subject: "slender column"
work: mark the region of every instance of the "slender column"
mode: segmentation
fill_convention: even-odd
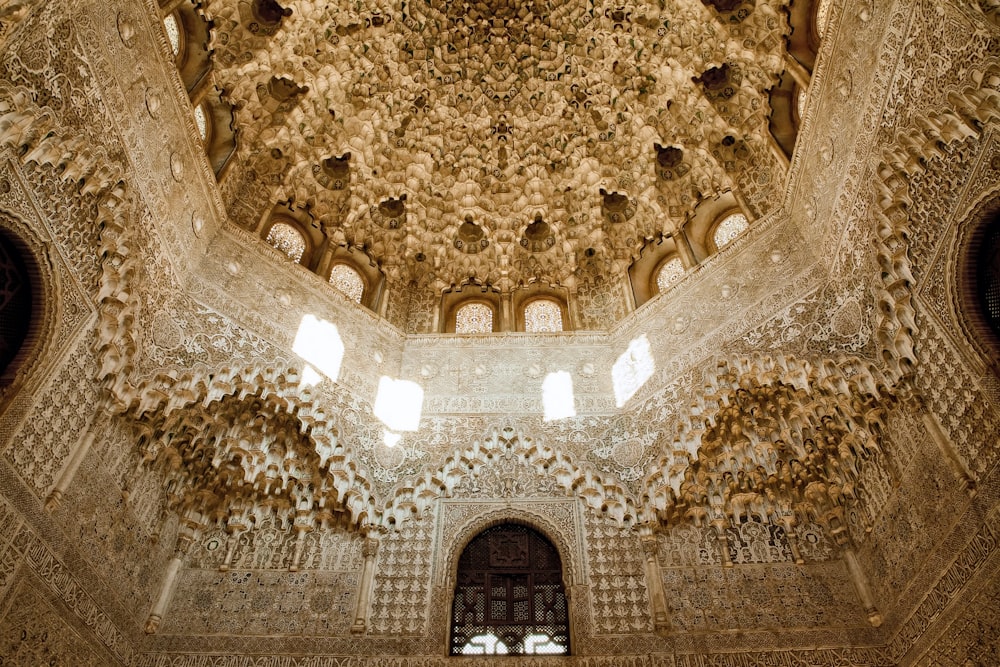
[[[629,313],[636,309],[635,298],[631,282],[632,281],[626,278],[620,283],[622,295]],[[572,320],[567,302],[567,308],[566,313],[568,318]],[[571,324],[569,328],[574,329],[577,328]]]
[[[190,99],[193,107],[196,107],[202,103],[215,85],[215,79],[214,72],[210,70],[201,77],[189,94]]]
[[[782,520],[789,546],[795,563],[800,565],[804,564],[804,560],[799,549],[798,538],[793,517],[789,516],[784,516]]]
[[[375,559],[380,541],[376,538],[366,537],[362,550],[364,558],[363,572],[355,615],[355,619],[350,631],[355,634],[360,634],[366,632],[366,619],[369,605],[374,571]]]
[[[719,519],[711,522],[712,527],[715,529],[721,558],[724,567],[733,567],[733,563],[730,555],[728,541],[725,530],[725,520]]]
[[[959,455],[950,439],[945,433],[936,416],[921,402],[920,408],[923,423],[929,434],[936,444],[955,475],[959,478],[961,488],[971,497],[975,497],[977,492],[975,480]]]
[[[182,527],[182,533],[178,536],[176,549],[173,556],[167,566],[158,596],[146,623],[145,632],[151,634],[155,633],[162,619],[166,612],[169,601],[175,587],[177,578],[185,556],[193,541],[193,534]]]
[[[311,524],[303,522],[297,522],[295,528],[297,532],[297,537],[292,558],[292,562],[289,566],[289,571],[294,572],[298,571],[301,559],[304,549],[306,534],[312,530]]]
[[[226,546],[226,552],[224,562],[218,567],[221,572],[227,572],[231,566],[237,544],[242,533],[238,531],[232,531],[227,539]]]
[[[677,251],[685,270],[689,270],[697,266],[698,262],[688,238],[682,227],[670,235],[674,241]]]
[[[71,453],[68,461],[61,473],[54,487],[47,498],[45,504],[45,510],[52,512],[59,507],[64,495],[75,476],[82,462],[93,445],[95,438],[93,427],[95,417],[92,416],[85,428],[83,437]]]
[[[808,71],[791,55],[786,53],[784,60],[786,71],[789,72],[800,88],[804,89],[809,86],[811,77]]]
[[[498,327],[500,331],[516,331],[516,326],[515,317],[513,309],[512,296],[511,292],[503,292],[501,296],[500,310],[499,317],[500,321]]]
[[[315,273],[324,278],[327,278],[332,264],[335,247],[330,238],[332,234],[332,226],[328,225],[324,225],[323,231],[324,235],[323,240],[317,250],[318,258],[315,262]]]
[[[740,190],[734,185],[730,191],[734,198],[736,199],[740,212],[744,214],[748,219],[752,221],[751,209],[748,205]]]
[[[881,627],[883,620],[881,614],[875,605],[867,578],[858,562],[856,554],[849,543],[842,546],[842,555],[852,581],[866,611],[870,624],[874,627]]]
[[[654,626],[657,631],[667,631],[670,627],[669,614],[658,562],[658,544],[655,534],[641,535],[641,541],[645,557],[645,572],[654,618]]]

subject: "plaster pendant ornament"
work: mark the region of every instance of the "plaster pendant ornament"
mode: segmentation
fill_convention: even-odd
[[[520,262],[522,248],[538,254],[562,244],[568,253],[580,253],[593,245],[592,235],[606,223],[621,226],[602,274],[628,263],[641,239],[652,238],[659,226],[656,212],[640,213],[636,195],[656,183],[669,192],[671,215],[682,219],[698,201],[691,192],[710,198],[742,167],[743,158],[714,160],[710,144],[719,138],[706,130],[722,114],[734,133],[751,142],[762,142],[761,127],[747,117],[697,106],[704,95],[692,82],[665,72],[701,69],[702,61],[684,46],[685,35],[696,33],[710,51],[738,53],[724,62],[723,92],[748,109],[760,109],[771,79],[778,75],[782,42],[771,35],[781,30],[770,9],[740,13],[753,2],[722,8],[738,18],[747,38],[703,30],[704,9],[686,0],[638,12],[630,6],[589,8],[576,2],[503,9],[488,3],[407,5],[401,13],[308,6],[281,18],[281,28],[264,42],[258,33],[241,33],[244,17],[231,26],[220,19],[232,13],[220,6],[205,10],[217,23],[216,77],[241,111],[235,118],[248,155],[265,155],[277,135],[292,165],[310,164],[314,179],[278,178],[297,201],[311,201],[320,210],[342,210],[348,193],[370,211],[369,219],[411,248],[448,248],[431,284],[462,284],[473,272],[484,283],[511,287],[536,280],[566,285],[575,271],[558,261]],[[398,258],[388,244],[372,244],[374,259],[408,282],[424,275],[414,252]],[[302,72],[278,71],[242,76],[242,56],[249,45],[270,52],[274,63],[292,62]],[[523,220],[532,221],[544,205],[543,221],[555,228],[553,235],[518,233]],[[482,240],[454,236],[467,216],[490,231]],[[360,236],[366,219],[344,212],[347,236]],[[318,40],[308,26],[320,16],[330,28]],[[484,249],[503,233],[513,233],[515,244]],[[404,217],[387,198],[407,199]],[[353,156],[349,167],[331,162],[348,152]],[[278,181],[254,195],[267,199]],[[593,198],[602,183],[611,197]],[[648,150],[651,144],[667,147],[665,155]]]
[[[484,229],[474,221],[471,216],[466,216],[464,222],[460,225],[455,239],[453,244],[455,248],[467,254],[476,254],[488,247],[490,242],[487,238]]]
[[[551,248],[555,245],[556,241],[551,225],[542,218],[541,214],[537,214],[532,222],[528,224],[523,233],[520,243],[522,247],[533,253],[543,252]]]
[[[273,0],[242,0],[239,4],[239,12],[241,20],[251,34],[270,37],[275,34],[281,25],[283,20],[293,15],[292,7],[283,7]]]
[[[351,153],[347,152],[339,156],[334,155],[324,159],[321,163],[313,166],[312,170],[317,182],[324,187],[331,190],[344,190],[350,182],[350,167]]]

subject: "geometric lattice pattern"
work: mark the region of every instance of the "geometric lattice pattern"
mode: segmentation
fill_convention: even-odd
[[[289,257],[292,261],[297,262],[301,260],[305,250],[305,240],[300,232],[290,225],[286,223],[277,222],[273,225],[268,234],[266,241],[274,247]]]
[[[745,215],[741,213],[735,213],[728,216],[717,225],[713,235],[713,240],[716,247],[721,249],[748,228],[749,224]]]
[[[522,525],[506,524],[488,529],[471,541],[460,558],[452,613],[451,654],[496,653],[502,654],[569,653],[568,605],[563,586],[559,554],[550,542],[535,531]]]
[[[540,299],[530,302],[525,308],[524,314],[525,320],[525,331],[530,333],[559,332],[563,331],[562,313],[559,304],[554,301],[546,299]]]
[[[656,278],[657,287],[660,293],[664,292],[684,275],[684,268],[680,258],[674,257],[663,264],[657,273]]]
[[[341,263],[334,266],[330,273],[329,282],[332,286],[356,303],[360,303],[364,292],[364,284],[358,272],[349,266]]]
[[[199,105],[194,108],[194,116],[195,122],[199,135],[203,140],[207,139],[207,118],[205,109],[203,105]]]
[[[493,331],[493,309],[485,303],[472,303],[462,306],[456,313],[455,334],[474,334],[489,333]]]
[[[176,16],[173,14],[168,14],[163,20],[164,25],[172,52],[175,56],[179,55],[181,38]]]

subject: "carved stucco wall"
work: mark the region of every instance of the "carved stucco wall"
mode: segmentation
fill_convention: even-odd
[[[100,281],[98,195],[8,148],[0,157],[1,206],[44,239],[59,290],[60,318],[45,356],[1,414],[0,632],[13,664],[215,664],[222,654],[229,665],[441,665],[449,598],[446,582],[459,535],[517,514],[557,536],[573,569],[571,592],[578,651],[580,665],[893,664],[982,661],[996,640],[998,406],[995,385],[961,338],[948,299],[949,243],[964,215],[998,179],[997,143],[990,125],[974,136],[948,136],[915,167],[890,165],[906,177],[915,309],[916,385],[978,483],[976,498],[969,499],[912,405],[890,410],[885,448],[900,478],[873,464],[862,469],[863,492],[849,518],[860,559],[886,623],[871,628],[842,560],[821,526],[798,527],[805,565],[795,565],[780,526],[749,521],[726,529],[724,542],[734,567],[722,566],[719,541],[709,528],[680,525],[658,533],[658,567],[673,625],[665,635],[654,634],[638,533],[556,484],[520,446],[494,445],[497,460],[483,465],[415,515],[380,533],[366,634],[350,635],[363,562],[360,534],[345,527],[309,532],[299,572],[288,572],[295,532],[268,517],[251,533],[234,537],[217,527],[204,531],[188,553],[157,635],[141,631],[176,542],[177,518],[165,510],[163,473],[139,462],[144,422],[101,411],[93,328]],[[702,265],[674,289],[626,320],[613,285],[579,295],[590,325],[607,331],[562,337],[502,336],[460,340],[403,334],[429,331],[433,305],[420,295],[397,294],[387,323],[332,296],[316,276],[284,265],[255,239],[224,227],[219,195],[193,142],[185,103],[161,56],[136,55],[135,40],[162,41],[151,6],[131,2],[120,8],[81,2],[68,17],[61,3],[42,3],[5,38],[4,81],[30,88],[61,130],[101,148],[92,160],[127,172],[130,190],[124,205],[138,260],[134,381],[233,364],[281,369],[300,363],[288,350],[302,314],[312,313],[337,322],[349,350],[339,387],[321,386],[315,396],[339,414],[344,434],[383,504],[441,466],[459,449],[514,431],[619,484],[633,498],[683,411],[714,371],[703,367],[723,350],[734,358],[762,352],[879,358],[878,261],[872,248],[882,166],[908,133],[927,132],[925,119],[966,88],[997,88],[980,69],[951,64],[996,62],[997,30],[970,6],[939,2],[877,3],[860,1],[834,4],[836,32],[813,79],[829,93],[809,98],[813,113],[803,133],[819,161],[799,155],[786,210],[758,221],[759,229]],[[384,449],[369,407],[380,373],[415,379],[427,389],[426,426],[394,453]],[[609,368],[630,340],[649,335],[658,371],[622,414],[610,403]],[[545,424],[537,407],[541,378],[552,369],[572,372],[579,417]],[[56,511],[41,508],[86,430],[99,434]],[[150,137],[149,124],[164,117],[172,135]],[[218,571],[228,540],[235,540],[230,570]],[[123,20],[139,32],[130,45],[120,36]],[[847,113],[858,99],[867,100],[863,114]]]

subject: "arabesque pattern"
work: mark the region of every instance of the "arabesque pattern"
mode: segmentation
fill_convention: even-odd
[[[62,324],[14,391],[0,395],[0,637],[20,663],[433,667],[446,665],[444,623],[461,541],[498,522],[520,521],[546,534],[563,556],[575,656],[530,664],[605,667],[834,664],[889,665],[989,659],[982,645],[996,642],[997,514],[996,381],[958,325],[949,245],[966,214],[993,196],[1000,99],[995,13],[981,3],[843,1],[825,4],[825,39],[811,76],[802,147],[788,165],[767,145],[767,91],[790,65],[783,47],[793,6],[776,1],[668,0],[662,4],[427,2],[359,7],[335,3],[207,0],[199,10],[213,20],[214,80],[237,102],[241,149],[220,187],[204,161],[186,91],[180,90],[161,18],[150,4],[16,1],[0,5],[0,222],[16,234],[29,227],[43,278],[45,317]],[[405,334],[435,329],[440,289],[473,278],[501,289],[504,308],[519,285],[566,286],[570,318],[603,332],[450,337]],[[633,317],[625,271],[645,243],[696,219],[692,206],[728,191],[755,223]],[[261,249],[262,214],[282,202],[318,225],[327,245],[364,247],[386,273],[390,296],[377,313],[330,294],[329,284]],[[388,449],[370,401],[380,375],[416,380],[429,388],[419,428]],[[290,351],[297,326],[306,314],[336,323],[347,352],[338,381],[303,382],[301,359]],[[656,369],[625,409],[613,408],[609,369],[631,340],[648,333]],[[579,415],[545,423],[532,393],[549,372],[567,372],[578,389]]]

